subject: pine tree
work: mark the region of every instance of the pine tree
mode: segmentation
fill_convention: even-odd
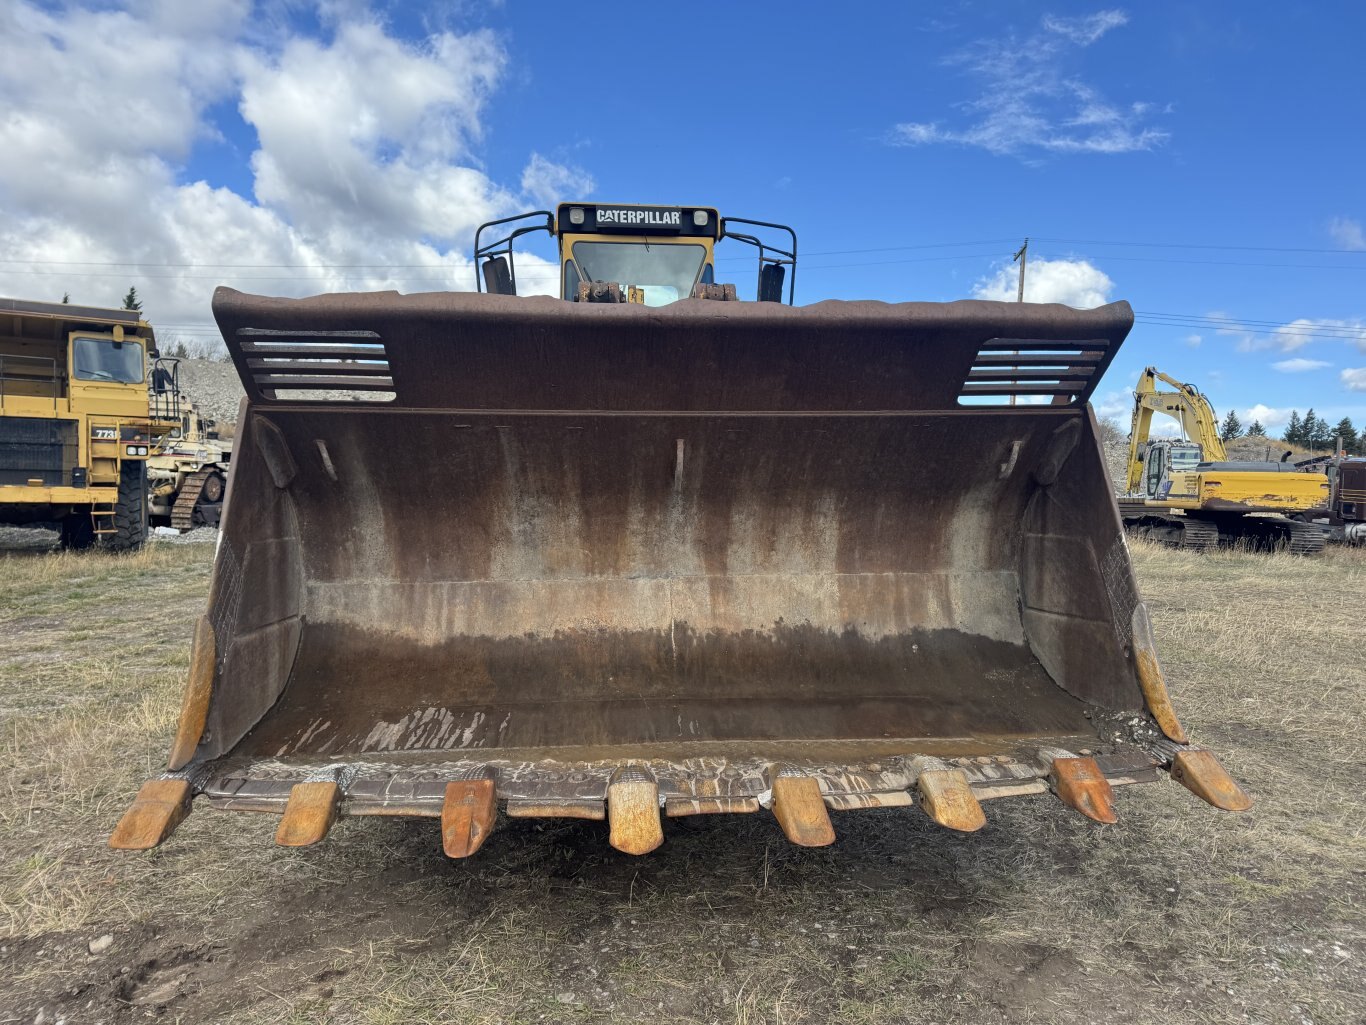
[[[1358,446],[1358,438],[1354,425],[1349,417],[1344,416],[1332,430],[1334,437],[1340,440],[1341,450],[1348,452],[1355,452]]]
[[[1241,422],[1234,411],[1230,408],[1220,428],[1220,437],[1222,441],[1227,442],[1243,435],[1243,427]]]
[[[1324,448],[1330,443],[1328,437],[1329,428],[1325,421],[1316,415],[1312,406],[1306,414],[1302,426],[1303,437],[1301,443],[1312,451]]]
[[[70,299],[69,292],[64,292],[61,302],[63,304],[70,304]]]
[[[1258,421],[1254,420],[1248,429],[1246,434],[1250,437],[1261,437],[1263,438],[1267,436],[1264,426]]]
[[[122,309],[139,312],[142,312],[142,304],[137,295],[135,287],[131,286],[123,299]]]
[[[1286,427],[1283,437],[1284,442],[1291,445],[1300,445],[1303,441],[1303,425],[1297,410],[1293,410]]]

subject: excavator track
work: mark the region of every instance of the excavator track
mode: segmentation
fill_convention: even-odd
[[[1162,516],[1148,515],[1134,521],[1126,522],[1126,526],[1131,534],[1174,548],[1190,551],[1203,551],[1215,549],[1221,541],[1217,524],[1192,517]]]
[[[1219,540],[1219,531],[1215,524],[1191,517],[1184,517],[1181,528],[1181,542],[1179,546],[1186,550],[1204,551],[1217,547]]]
[[[1286,546],[1291,553],[1302,555],[1319,555],[1326,546],[1328,538],[1324,531],[1314,524],[1291,521],[1288,525],[1288,537],[1286,541]]]
[[[195,512],[199,509],[202,497],[207,503],[208,499],[203,493],[211,478],[217,476],[216,471],[209,469],[204,469],[189,475],[174,502],[171,512],[171,526],[178,531],[188,531],[201,524],[196,522]]]
[[[1327,536],[1321,528],[1314,524],[1279,518],[1244,517],[1223,524],[1220,536],[1221,542],[1227,545],[1247,544],[1256,549],[1265,551],[1284,550],[1296,555],[1313,556],[1320,554],[1327,545]]]

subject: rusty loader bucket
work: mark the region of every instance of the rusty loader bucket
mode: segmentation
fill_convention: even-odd
[[[280,844],[320,841],[339,814],[437,817],[447,854],[470,855],[505,814],[607,819],[613,846],[641,854],[660,844],[668,816],[770,811],[793,842],[819,846],[835,839],[828,810],[915,805],[949,828],[980,828],[986,800],[1051,791],[1091,819],[1114,821],[1113,787],[1171,774],[1215,806],[1237,810],[1248,801],[1209,752],[1189,743],[1169,704],[1087,400],[1133,322],[1127,303],[1087,311],[1037,304],[825,302],[802,308],[690,299],[662,308],[472,294],[348,294],[287,301],[218,290],[213,309],[246,390],[207,613],[198,624],[182,714],[167,773],[145,785],[110,843],[140,849],[163,841],[198,798],[201,807],[278,814]]]

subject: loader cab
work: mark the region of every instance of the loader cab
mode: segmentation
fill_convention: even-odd
[[[657,307],[692,297],[736,299],[735,286],[717,283],[716,244],[730,238],[755,248],[759,264],[755,296],[760,301],[793,303],[795,283],[796,236],[788,226],[737,218],[722,218],[715,208],[581,203],[562,203],[555,212],[539,211],[487,223],[475,235],[476,290],[508,295],[549,291],[543,270],[528,288],[519,293],[515,268],[516,242],[528,234],[545,231],[557,241],[556,289],[562,299],[575,302],[625,302]],[[496,240],[484,243],[486,232]]]
[[[1170,489],[1172,472],[1185,472],[1194,471],[1204,458],[1200,445],[1188,442],[1155,440],[1148,443],[1144,458],[1143,491],[1145,498],[1164,498]]]

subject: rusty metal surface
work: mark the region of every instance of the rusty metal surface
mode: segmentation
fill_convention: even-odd
[[[1126,303],[1084,312],[1061,307],[975,302],[944,304],[823,303],[803,308],[691,299],[662,308],[469,294],[351,295],[280,301],[219,290],[214,309],[249,396],[240,426],[209,614],[221,644],[207,730],[188,769],[217,802],[243,808],[276,800],[269,765],[287,781],[322,765],[341,766],[344,812],[432,814],[454,772],[491,766],[501,800],[597,815],[613,765],[648,762],[674,809],[751,809],[757,790],[696,786],[696,781],[758,779],[770,759],[819,775],[834,808],[904,803],[910,782],[852,784],[844,766],[910,756],[1007,758],[1042,742],[1106,752],[1105,715],[1143,710],[1128,632],[1135,590],[1092,419],[1083,405],[1133,320]],[[384,367],[386,402],[271,387],[277,360],[296,388],[308,361]],[[1046,405],[981,406],[1012,388],[1004,353],[1023,351],[1020,395],[1042,395]],[[368,790],[364,766],[391,761],[417,782]],[[330,371],[325,385],[374,375]],[[1038,785],[1035,772],[990,788]],[[706,759],[749,768],[708,773]]]
[[[774,303],[717,303],[689,298],[660,308],[624,303],[566,303],[555,298],[456,293],[359,293],[276,300],[218,288],[212,308],[250,399],[263,399],[237,332],[277,330],[282,345],[292,339],[319,346],[320,355],[347,341],[335,332],[364,332],[377,338],[392,379],[397,396],[390,408],[637,412],[726,410],[760,412],[954,410],[972,371],[1011,351],[1052,366],[1047,354],[1073,344],[1079,358],[1067,361],[1094,371],[1071,394],[1078,408],[1088,400],[1132,324],[1132,309],[1124,302],[1086,311],[1051,305],[965,301],[946,303],[823,302],[797,309]]]
[[[294,786],[303,782],[334,781],[345,794],[347,814],[387,814],[396,807],[406,814],[439,815],[451,780],[492,779],[499,801],[516,803],[523,808],[544,808],[558,803],[600,813],[619,761],[519,760],[534,752],[500,751],[487,760],[451,760],[426,752],[382,760],[256,759],[234,756],[215,761],[191,775],[199,792],[220,806],[240,810],[280,813]],[[776,767],[783,766],[817,781],[828,805],[837,810],[911,805],[921,754],[888,755],[877,761],[841,761],[830,756],[839,752],[857,757],[859,751],[806,750],[789,745],[786,758],[702,756],[671,753],[631,763],[646,768],[657,781],[667,814],[747,813],[768,800]],[[936,759],[936,764],[961,769],[980,800],[1035,792],[1049,773],[1053,752],[1089,739],[1074,737],[1032,737],[1030,744],[1010,748],[1011,753]],[[1152,778],[1159,760],[1133,743],[1106,744],[1095,760],[1114,785]]]

